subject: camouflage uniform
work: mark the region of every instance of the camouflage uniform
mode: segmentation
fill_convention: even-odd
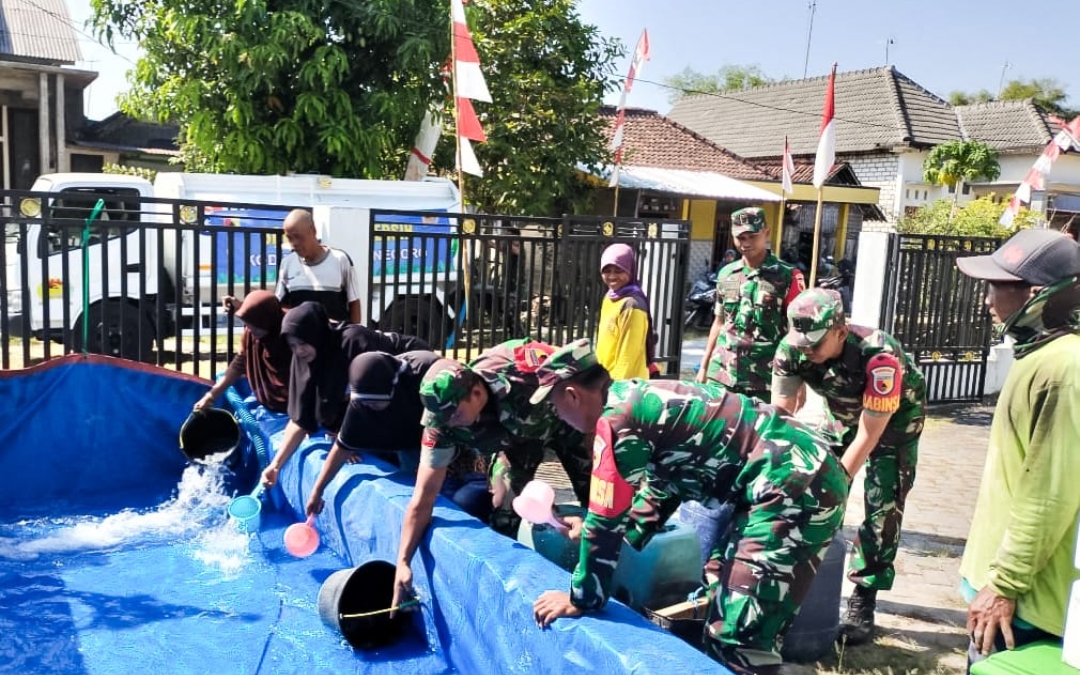
[[[631,379],[612,383],[607,391],[605,407],[595,430],[591,494],[584,524],[582,555],[572,577],[571,602],[580,609],[593,610],[605,605],[623,539],[641,550],[685,499],[708,501],[714,498],[735,503],[734,533],[726,551],[727,570],[722,588],[711,588],[707,632],[710,652],[738,672],[775,673],[781,662],[778,643],[791,622],[814,577],[824,551],[842,524],[848,489],[846,476],[824,439],[771,406],[725,390],[717,385]],[[554,353],[540,369],[541,397],[554,383],[597,363],[588,341],[578,341]]]
[[[421,422],[424,427],[421,462],[436,466],[445,466],[441,461],[431,464],[433,456],[447,457],[450,472],[465,473],[479,465],[506,471],[511,491],[517,494],[532,479],[544,457],[546,447],[552,448],[569,477],[576,495],[583,505],[587,501],[591,462],[584,436],[558,419],[550,403],[533,406],[528,400],[538,386],[536,370],[542,360],[553,351],[552,347],[526,338],[504,342],[484,352],[466,366],[445,359],[432,367],[421,383],[420,394],[426,409]],[[468,391],[467,381],[459,377],[466,369],[476,374],[489,390],[489,402],[475,423],[469,427],[454,427],[446,423]],[[521,519],[507,508],[496,508],[491,517],[491,527],[504,534],[515,536]],[[504,468],[496,460],[501,451],[510,465]]]
[[[708,378],[735,392],[768,400],[773,358],[777,346],[786,331],[785,311],[788,303],[805,287],[801,272],[769,252],[758,269],[747,267],[741,259],[722,267],[717,278],[714,314],[723,319],[723,325],[707,367]],[[732,214],[732,235],[761,231],[766,227],[762,209],[740,209]]]
[[[845,427],[841,443],[841,454],[854,442],[863,408],[892,415],[884,432],[868,458],[864,483],[865,518],[858,532],[849,566],[848,578],[862,588],[885,590],[891,589],[895,575],[893,563],[897,553],[906,498],[915,478],[919,439],[924,425],[926,392],[924,377],[913,360],[892,336],[879,330],[850,324],[841,356],[816,365],[796,346],[843,319],[842,301],[836,292],[813,288],[800,295],[788,310],[794,327],[778,348],[774,365],[773,392],[790,397],[803,382],[824,398],[832,415]],[[902,373],[901,382],[896,382],[898,372]]]

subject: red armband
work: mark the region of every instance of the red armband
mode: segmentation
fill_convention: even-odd
[[[614,457],[611,426],[607,420],[601,419],[597,424],[594,439],[592,477],[591,475],[589,510],[601,516],[609,518],[619,516],[631,507],[634,490],[618,471]]]
[[[873,356],[867,364],[867,381],[863,396],[863,407],[867,410],[883,413],[893,413],[899,408],[901,395],[903,370],[899,361],[894,355],[887,353],[880,353]]]

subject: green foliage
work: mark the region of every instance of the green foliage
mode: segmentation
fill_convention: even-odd
[[[604,133],[607,122],[598,115],[605,93],[620,85],[615,78],[616,60],[625,53],[620,43],[603,38],[594,26],[583,24],[575,10],[576,0],[472,0],[466,7],[474,40],[494,102],[474,104],[489,140],[473,146],[485,174],[483,178],[467,177],[466,198],[485,212],[550,216],[579,210],[587,193],[578,167],[597,168],[612,161]],[[454,162],[453,131],[443,136],[435,161],[436,167],[452,167]]]
[[[139,167],[109,163],[105,163],[102,168],[102,173],[109,174],[131,175],[143,178],[153,183],[157,175],[157,171],[153,169],[145,167]]]
[[[972,182],[980,179],[995,180],[1000,174],[997,150],[981,142],[956,140],[941,144],[932,148],[923,164],[924,180],[929,183],[955,188],[960,181]]]
[[[1058,81],[1052,78],[1034,78],[1030,80],[1015,79],[1008,82],[997,97],[984,89],[974,93],[959,91],[950,92],[949,99],[953,105],[964,105],[997,101],[1033,99],[1034,103],[1045,111],[1059,116],[1067,120],[1080,114],[1077,110],[1070,109],[1067,105],[1068,93]]]
[[[109,41],[118,38],[138,41],[145,52],[129,77],[132,87],[120,102],[122,110],[139,118],[180,124],[185,166],[197,171],[257,173],[313,172],[344,176],[377,177],[400,175],[421,116],[442,86],[438,71],[449,50],[449,18],[447,9],[422,0],[236,0],[92,0],[94,28]]]
[[[990,102],[994,100],[993,94],[986,89],[982,89],[977,92],[972,93],[960,91],[954,91],[949,94],[949,100],[950,104],[956,106]]]
[[[715,74],[700,73],[688,67],[676,74],[664,79],[664,84],[672,88],[668,95],[669,102],[674,103],[685,95],[700,93],[717,93],[744,89],[774,82],[774,78],[767,76],[758,65],[729,65],[722,66]]]
[[[413,0],[92,0],[95,29],[106,39],[136,40],[145,52],[130,77],[131,89],[121,100],[122,110],[139,118],[179,124],[183,160],[188,170],[261,174],[314,173],[363,178],[401,178],[423,114],[431,107],[444,112],[445,130],[433,166],[451,171],[454,162],[452,102],[441,72],[450,55],[449,3]],[[610,161],[598,112],[605,92],[616,85],[613,61],[624,53],[620,43],[603,39],[595,27],[583,24],[574,10],[575,0],[475,0],[466,6],[473,34],[494,102],[474,104],[490,141],[473,146],[485,171],[484,179],[469,178],[465,196],[484,210],[542,215],[571,209],[583,190],[576,167],[594,167]]]
[[[1001,226],[999,222],[1008,202],[996,203],[992,195],[977,199],[957,207],[953,216],[953,204],[947,200],[938,200],[931,204],[920,208],[914,214],[902,218],[897,224],[897,231],[906,234],[922,234],[993,237],[1001,238],[1010,236],[1016,229],[1026,229],[1035,226],[1040,220],[1040,215],[1022,207],[1014,221],[1012,230]]]

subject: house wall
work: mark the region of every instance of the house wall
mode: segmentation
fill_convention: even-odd
[[[874,187],[880,189],[878,205],[885,214],[889,222],[895,222],[898,214],[902,212],[898,199],[898,177],[900,173],[900,156],[890,153],[883,153],[875,155],[838,156],[838,161],[847,161],[863,186]]]

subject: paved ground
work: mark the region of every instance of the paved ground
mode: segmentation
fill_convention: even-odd
[[[898,651],[922,653],[921,669],[944,673],[963,673],[965,663],[963,652],[967,645],[964,630],[966,607],[958,596],[959,560],[968,531],[985,457],[992,407],[981,405],[939,407],[932,410],[922,438],[916,483],[907,503],[901,549],[896,563],[897,577],[893,590],[879,595],[879,636],[874,647],[849,649],[880,649],[883,666],[901,657]],[[863,516],[862,472],[855,478],[845,521],[845,533],[850,542]],[[538,475],[557,484],[559,503],[574,501],[558,463],[545,463]],[[684,376],[692,377],[691,365],[700,363],[702,340],[690,340],[684,348]],[[809,399],[806,414],[812,418],[821,400]],[[816,669],[796,666],[786,669],[791,674],[812,672]],[[850,585],[845,581],[844,598],[850,593]],[[832,670],[834,664],[817,669]]]

